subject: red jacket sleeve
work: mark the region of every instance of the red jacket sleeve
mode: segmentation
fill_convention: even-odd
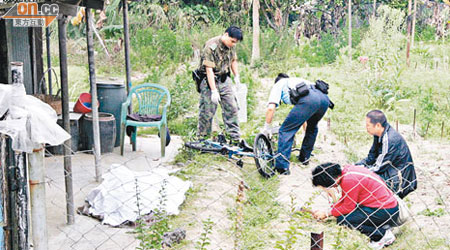
[[[357,204],[358,199],[360,190],[361,190],[361,186],[357,180],[349,176],[345,176],[342,180],[340,185],[342,189],[342,196],[337,203],[333,205],[331,210],[331,214],[335,217],[348,214],[354,210]]]

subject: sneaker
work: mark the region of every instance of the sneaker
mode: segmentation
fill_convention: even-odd
[[[396,237],[395,236],[389,228],[387,231],[386,229],[385,235],[379,241],[375,242],[376,241],[371,241],[369,245],[372,249],[382,249],[383,247],[391,245],[395,241]]]

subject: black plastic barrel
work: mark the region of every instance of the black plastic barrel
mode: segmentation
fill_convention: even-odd
[[[101,154],[113,152],[114,146],[114,142],[116,138],[116,124],[115,119],[113,115],[109,113],[99,112],[99,126]],[[84,115],[81,127],[81,135],[80,137],[82,145],[83,150],[92,150],[94,146],[93,125],[93,118],[92,113],[88,113]]]
[[[97,84],[97,92],[99,103],[99,111],[108,113],[113,114],[116,120],[116,140],[114,144],[115,147],[120,146],[120,121],[121,109],[122,103],[126,101],[127,96],[126,89],[124,84],[120,82],[108,81],[98,81]]]

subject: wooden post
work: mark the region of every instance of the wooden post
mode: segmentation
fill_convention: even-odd
[[[441,128],[441,140],[443,138],[444,134],[444,129],[445,123],[443,120]]]
[[[323,239],[324,233],[322,232],[319,234],[315,233],[311,233],[311,250],[323,250]]]
[[[243,210],[245,199],[245,191],[244,193],[245,186],[244,181],[240,181],[238,188],[236,202],[236,217],[235,232],[234,249],[241,249],[241,245],[240,243],[242,236],[242,231],[243,221],[244,217]]]
[[[62,113],[64,129],[70,134],[69,106],[69,96],[68,77],[67,54],[67,30],[68,17],[65,15],[60,15],[58,18],[58,31],[59,43],[60,65],[60,73],[62,100]],[[71,140],[70,138],[64,142],[64,174],[65,178],[66,198],[67,224],[72,225],[75,221],[74,217],[75,211],[74,207],[73,190],[72,170],[71,157]]]
[[[396,121],[396,127],[397,133],[399,130],[399,123],[397,119]]]
[[[50,29],[48,26],[46,29],[46,44],[47,64],[47,68],[50,69],[51,67],[51,60],[50,41],[50,36],[51,34]],[[49,95],[52,95],[52,71],[50,70],[48,70],[48,91]]]
[[[127,93],[127,97],[130,91],[132,83],[131,82],[131,65],[130,60],[129,43],[129,35],[128,14],[128,5],[127,0],[122,0],[123,6],[123,20],[124,30],[123,28],[124,34],[124,45],[125,45],[124,49],[125,53],[124,52],[125,58],[126,79],[127,83],[126,84]],[[131,105],[130,104],[129,109],[130,114],[132,110]]]
[[[94,52],[93,39],[92,29],[94,29],[93,24],[92,16],[90,8],[86,8],[86,15],[87,23],[86,27],[87,43],[88,54],[89,74],[90,84],[91,88],[92,104],[93,126],[94,147],[95,165],[95,180],[100,183],[102,174],[101,167],[101,156],[99,127],[97,89],[96,81],[95,64]]]
[[[427,125],[424,137],[426,137],[428,133],[430,122],[428,122]]]
[[[416,130],[416,109],[414,109],[413,124],[413,135],[415,138]]]

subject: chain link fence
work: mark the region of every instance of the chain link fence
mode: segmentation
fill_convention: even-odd
[[[128,147],[123,158],[116,152],[102,156],[103,180],[100,184],[95,181],[94,155],[75,151],[71,157],[75,208],[77,212],[74,225],[66,225],[67,212],[64,164],[64,158],[46,152],[46,193],[48,249],[199,249],[370,249],[370,238],[379,240],[387,229],[397,237],[389,249],[450,249],[450,238],[447,233],[450,228],[450,217],[448,203],[450,192],[450,163],[448,157],[450,146],[447,142],[432,142],[417,138],[413,141],[408,141],[414,158],[419,188],[404,199],[412,215],[411,220],[400,226],[395,226],[395,213],[386,213],[392,206],[392,200],[385,197],[388,193],[386,187],[371,177],[363,176],[352,177],[355,181],[350,189],[340,188],[324,189],[313,185],[312,169],[323,162],[335,162],[344,167],[348,163],[347,156],[342,152],[345,147],[327,131],[325,122],[321,122],[319,135],[311,162],[307,167],[298,162],[294,155],[290,160],[291,175],[279,175],[266,179],[260,176],[252,158],[242,157],[243,167],[238,166],[235,161],[226,155],[202,153],[181,147],[183,143],[180,138],[173,137],[166,159],[159,159],[159,140],[155,138],[143,138],[138,141],[138,151],[132,153]],[[340,199],[348,199],[354,204],[362,204],[368,199],[380,207],[370,210],[357,206],[349,209],[351,216],[347,214],[337,219],[332,216],[324,220],[315,219],[313,211],[336,212],[328,209]],[[349,196],[357,188],[358,196]],[[385,242],[391,243],[392,237]]]

